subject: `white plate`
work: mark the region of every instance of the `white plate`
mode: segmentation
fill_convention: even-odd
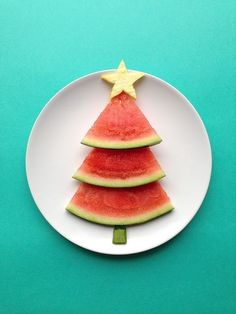
[[[151,148],[152,149],[167,175],[162,181],[163,186],[169,195],[175,207],[173,212],[150,222],[137,226],[127,228],[128,241],[126,245],[112,245],[112,227],[97,225],[83,220],[65,211],[65,207],[80,183],[70,178],[91,149],[79,143],[81,139],[108,102],[111,86],[101,80],[100,75],[106,71],[91,74],[75,81],[68,85],[56,94],[47,104],[38,117],[33,127],[28,143],[26,157],[26,170],[29,186],[34,199],[41,213],[52,226],[56,230],[67,239],[80,246],[93,251],[109,254],[128,254],[140,252],[159,246],[172,238],[177,234],[189,223],[200,207],[208,188],[211,172],[212,161],[210,144],[206,130],[199,116],[193,107],[185,97],[173,87],[160,79],[148,74],[136,84],[137,103],[151,123],[163,139],[162,143]]]

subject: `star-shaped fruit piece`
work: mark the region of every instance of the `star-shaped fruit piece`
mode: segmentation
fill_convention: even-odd
[[[112,98],[118,95],[123,91],[135,99],[136,99],[136,94],[133,85],[137,80],[144,76],[144,73],[140,72],[128,72],[124,61],[122,60],[119,65],[118,70],[117,68],[116,72],[111,73],[102,75],[101,78],[106,81],[114,85],[111,92],[110,98]]]

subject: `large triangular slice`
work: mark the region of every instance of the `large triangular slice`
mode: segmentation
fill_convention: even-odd
[[[169,198],[166,193],[158,182],[154,182],[142,186],[127,188],[119,188],[115,189],[111,188],[103,187],[82,183],[69,204],[66,209],[72,213],[82,218],[96,223],[110,225],[129,225],[142,223],[151,220],[172,210],[173,208]]]
[[[96,185],[116,188],[119,187],[131,187],[146,184],[160,179],[165,176],[165,175],[150,149],[145,147],[146,148],[127,149],[123,150],[105,149],[94,148],[86,158],[81,166],[74,175],[73,178],[85,182]]]
[[[134,99],[130,96],[123,92],[112,99],[105,109],[100,115],[86,135],[83,139],[82,143],[89,146],[101,148],[122,149],[142,147],[154,145],[160,143],[161,139],[154,129],[152,127],[142,112],[136,104]]]

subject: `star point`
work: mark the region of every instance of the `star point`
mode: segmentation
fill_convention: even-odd
[[[124,61],[122,59],[117,70],[114,72],[102,75],[101,78],[109,83],[113,84],[114,85],[112,89],[110,97],[112,98],[118,95],[123,91],[132,97],[136,99],[136,94],[133,85],[137,80],[144,76],[144,73],[140,72],[128,72]]]

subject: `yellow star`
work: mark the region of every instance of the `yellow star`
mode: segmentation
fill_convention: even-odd
[[[122,60],[119,65],[118,69],[114,72],[109,74],[105,74],[101,76],[102,79],[114,85],[111,92],[110,98],[112,98],[118,95],[123,91],[130,95],[131,96],[136,99],[136,94],[133,85],[137,80],[144,76],[144,73],[138,72],[128,72],[126,68],[126,66],[123,60]]]

